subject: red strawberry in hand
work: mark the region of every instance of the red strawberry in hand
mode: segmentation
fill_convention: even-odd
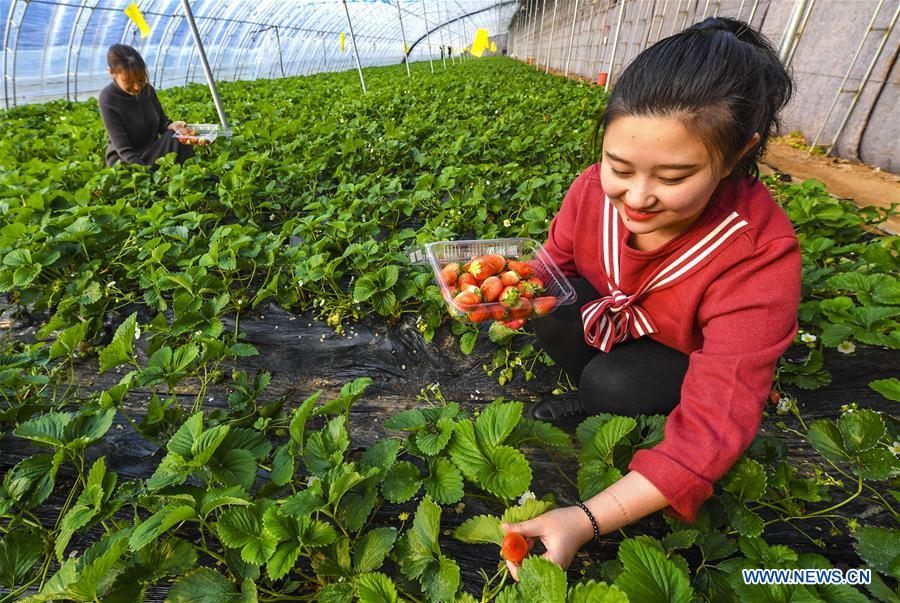
[[[535,288],[538,293],[542,292],[545,288],[543,281],[536,277],[534,277],[528,280],[530,284],[535,287]]]
[[[495,303],[490,305],[490,311],[492,316],[494,320],[498,321],[502,321],[508,318],[508,308],[501,303]]]
[[[484,280],[480,288],[485,301],[488,302],[493,302],[498,299],[503,290],[503,286],[500,279],[494,275]]]
[[[558,298],[552,296],[536,297],[532,302],[533,312],[536,317],[544,316],[554,309]]]
[[[524,537],[519,532],[508,532],[502,540],[500,553],[502,558],[518,565],[520,564],[528,552],[528,544]]]
[[[537,288],[529,281],[523,281],[516,285],[517,290],[518,290],[521,297],[528,299],[532,299],[536,296]]]

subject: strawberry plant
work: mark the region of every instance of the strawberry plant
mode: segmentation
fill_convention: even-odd
[[[781,440],[760,436],[719,485],[692,526],[667,517],[664,531],[645,521],[608,536],[618,550],[602,560],[583,555],[568,574],[533,552],[522,560],[518,583],[513,584],[502,557],[503,523],[531,519],[562,501],[590,497],[623,474],[633,454],[663,438],[664,417],[590,417],[571,434],[523,415],[523,403],[502,397],[476,410],[432,387],[383,424],[388,434],[363,448],[353,441],[352,411],[374,380],[364,377],[299,400],[268,392],[272,377],[241,329],[270,303],[323,322],[347,338],[354,321],[384,319],[389,328],[410,313],[426,342],[448,326],[446,302],[432,275],[408,266],[408,248],[440,240],[528,237],[542,240],[569,184],[590,161],[590,130],[605,97],[594,87],[545,75],[498,57],[433,75],[421,64],[409,82],[402,67],[369,70],[370,94],[360,96],[353,72],[269,81],[222,83],[236,135],[204,148],[182,167],[165,157],[155,171],[139,166],[104,167],[105,135],[95,101],[17,107],[0,115],[0,285],[5,315],[36,329],[0,344],[0,438],[24,454],[7,464],[0,486],[0,601],[141,601],[153,587],[166,591],[166,601],[598,601],[897,600],[897,421],[893,416],[850,404],[837,416],[806,422],[791,388],[813,389],[829,382],[826,363],[861,346],[898,347],[897,239],[870,229],[892,211],[857,208],[827,195],[820,184],[766,181],[795,225],[804,257],[801,334],[778,368],[771,425],[808,447],[809,455],[794,459]],[[511,263],[491,276],[464,271],[503,308],[504,325],[495,316],[470,324],[449,320],[463,352],[488,350],[483,365],[503,386],[536,378],[538,365],[551,364],[512,310],[544,313],[548,308],[525,265]],[[849,586],[746,586],[739,579],[746,567],[831,568],[822,552],[826,538],[850,532],[857,555],[876,572],[865,591]],[[129,430],[159,451],[150,473],[129,479],[97,445],[120,430]],[[178,106],[192,124],[212,120],[205,86],[159,91],[165,106]],[[531,495],[547,459],[563,468],[572,488]],[[488,547],[493,562],[479,568],[481,585],[466,579],[459,547]],[[799,533],[803,548],[765,542],[778,526]],[[892,401],[900,398],[896,378],[874,380],[870,388]],[[94,370],[105,384],[96,388],[81,378]],[[211,393],[223,390],[225,404],[210,404]]]

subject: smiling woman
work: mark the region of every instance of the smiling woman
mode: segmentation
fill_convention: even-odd
[[[168,120],[154,89],[148,82],[147,67],[141,55],[132,47],[120,44],[110,46],[108,53],[109,72],[113,81],[100,92],[98,99],[101,114],[109,139],[106,157],[107,165],[112,165],[118,162],[135,163],[151,166],[162,156],[169,153],[177,153],[177,162],[182,163],[195,154],[193,148],[178,142],[173,133],[186,126],[185,122]]]
[[[557,509],[507,529],[543,541],[549,558],[566,567],[581,544],[661,509],[685,522],[694,522],[698,508],[712,495],[713,484],[727,472],[756,435],[777,362],[796,334],[801,264],[799,245],[790,221],[755,175],[755,162],[792,91],[791,80],[768,41],[742,21],[712,17],[645,50],[627,67],[613,91],[598,126],[603,128],[602,159],[576,179],[552,223],[546,249],[574,284],[580,298],[575,305],[533,321],[535,333],[545,350],[579,387],[579,399],[562,405],[544,401],[530,409],[535,419],[556,420],[567,414],[618,415],[669,414],[663,442],[634,454],[628,473],[579,506]]]

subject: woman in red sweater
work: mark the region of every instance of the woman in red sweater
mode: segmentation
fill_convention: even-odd
[[[579,387],[577,400],[540,403],[531,409],[532,417],[554,421],[571,414],[669,414],[664,439],[655,447],[637,452],[630,464],[628,474],[592,498],[504,528],[544,542],[546,557],[566,568],[584,543],[661,509],[682,520],[693,523],[697,511],[757,433],[777,361],[796,335],[802,257],[791,223],[756,176],[756,164],[792,91],[792,81],[768,41],[741,21],[712,17],[647,49],[628,66],[613,89],[598,127],[603,129],[601,160],[576,178],[551,226],[546,249],[575,285],[579,302],[533,322],[538,341]]]

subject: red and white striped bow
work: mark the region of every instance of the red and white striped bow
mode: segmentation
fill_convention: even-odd
[[[605,196],[603,216],[603,231],[601,239],[603,264],[610,294],[586,304],[581,309],[586,343],[608,353],[613,345],[629,338],[638,338],[658,331],[648,312],[637,303],[643,296],[654,290],[673,285],[697,271],[707,258],[711,258],[748,225],[737,212],[733,212],[720,221],[708,234],[684,252],[672,256],[642,283],[635,293],[628,295],[620,290],[620,218],[613,204]]]

